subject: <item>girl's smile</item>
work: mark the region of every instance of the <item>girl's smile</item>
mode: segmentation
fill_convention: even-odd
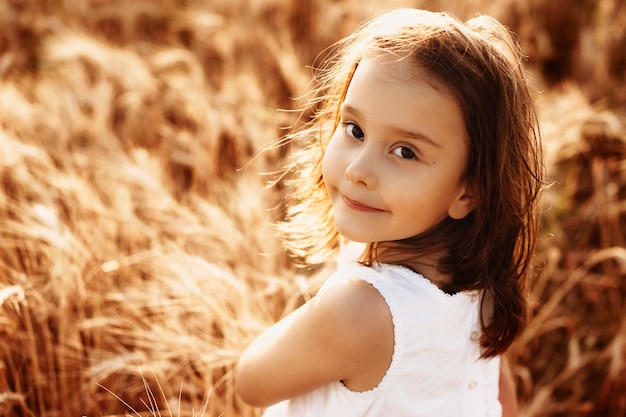
[[[446,217],[463,218],[474,208],[474,199],[462,180],[467,160],[467,140],[463,116],[457,103],[443,86],[432,82],[407,59],[386,55],[375,59],[365,59],[360,62],[349,85],[341,111],[340,123],[333,135],[324,156],[322,168],[325,184],[332,203],[335,224],[339,232],[350,240],[367,243],[399,240],[423,233]]]
[[[369,205],[353,200],[345,196],[343,196],[343,200],[346,206],[353,209],[358,211],[369,212],[385,212],[386,210],[381,209],[369,206]]]

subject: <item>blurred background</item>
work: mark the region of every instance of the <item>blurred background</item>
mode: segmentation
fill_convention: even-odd
[[[335,0],[0,0],[0,416],[258,416],[260,412],[244,405],[233,394],[232,368],[242,350],[260,331],[310,298],[324,278],[324,271],[302,273],[289,264],[271,224],[281,217],[282,186],[267,188],[264,173],[276,171],[288,150],[280,147],[259,152],[287,132],[296,115],[289,111],[311,82],[311,65],[319,53],[377,11],[402,6],[450,11],[465,20],[479,13],[494,15],[519,35],[538,110],[553,187],[547,192],[532,284],[532,322],[508,354],[516,381],[522,416],[624,416],[626,411],[626,6],[621,0],[490,0],[408,1]]]

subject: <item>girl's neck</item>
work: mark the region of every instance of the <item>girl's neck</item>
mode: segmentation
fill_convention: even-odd
[[[403,252],[399,251],[394,248],[379,244],[376,251],[377,261],[381,263],[402,266],[422,275],[440,288],[445,291],[449,287],[452,282],[452,276],[449,274],[442,273],[438,267],[440,258],[444,255],[438,252],[426,254],[409,258],[405,257]]]

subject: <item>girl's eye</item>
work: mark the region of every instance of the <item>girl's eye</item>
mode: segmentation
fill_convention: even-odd
[[[344,125],[345,132],[351,137],[355,138],[356,139],[362,139],[364,138],[364,134],[360,127],[357,125],[351,122],[345,122]]]
[[[400,157],[404,159],[418,159],[416,153],[410,148],[406,146],[399,146],[391,152],[395,155]]]

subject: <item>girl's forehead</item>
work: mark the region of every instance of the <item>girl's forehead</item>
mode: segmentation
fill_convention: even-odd
[[[453,89],[436,76],[422,66],[414,56],[408,53],[380,53],[362,57],[356,65],[355,73],[361,65],[371,66],[375,67],[377,75],[381,80],[406,82],[420,82],[428,84],[432,88],[454,100],[458,105],[458,101]]]

